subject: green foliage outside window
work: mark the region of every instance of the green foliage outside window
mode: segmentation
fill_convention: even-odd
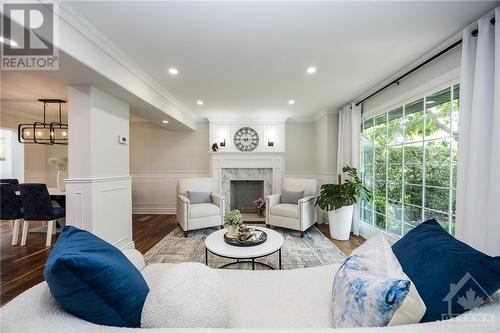
[[[362,221],[395,236],[401,236],[426,219],[435,218],[447,230],[454,235],[455,228],[456,174],[458,131],[458,110],[459,84],[453,86],[407,104],[376,117],[364,120],[362,126],[362,149],[361,153],[362,165],[362,181],[372,195],[371,201],[361,200],[360,217]]]

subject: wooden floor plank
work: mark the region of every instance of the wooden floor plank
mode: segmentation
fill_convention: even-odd
[[[11,234],[8,222],[2,221],[0,224],[0,305],[2,306],[22,292],[43,281],[43,271],[45,263],[50,252],[51,247],[45,247],[45,234],[33,233],[29,235],[27,245],[23,247],[19,245],[15,246],[11,246]],[[135,247],[142,253],[146,252],[177,227],[177,223],[175,215],[165,215],[139,214],[133,216],[133,239],[135,243]],[[329,234],[328,225],[318,225],[318,229],[326,236],[342,251],[347,254],[364,242],[363,238],[352,235],[348,241],[337,241],[330,238]],[[56,234],[53,238],[53,244],[57,238]]]

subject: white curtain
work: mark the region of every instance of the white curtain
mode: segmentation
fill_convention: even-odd
[[[337,160],[337,174],[342,176],[342,168],[346,165],[353,166],[359,170],[360,144],[361,112],[361,106],[357,106],[353,103],[342,108],[339,112],[338,139]],[[355,204],[354,209],[352,228],[352,231],[355,235],[359,235],[359,206]]]
[[[478,34],[476,38],[472,34],[472,28],[465,29],[463,33],[463,43],[461,67],[461,84],[460,97],[458,159],[456,237],[469,245],[490,255],[500,255],[500,30],[498,22],[500,7],[494,13],[497,18],[496,26],[491,23],[493,13],[483,18],[478,22]]]

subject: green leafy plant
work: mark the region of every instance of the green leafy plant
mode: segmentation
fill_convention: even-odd
[[[347,165],[341,170],[349,176],[343,184],[341,175],[338,176],[338,184],[325,184],[321,186],[321,190],[319,195],[316,199],[315,205],[320,207],[322,210],[329,211],[352,205],[358,202],[358,200],[371,200],[371,195],[368,189],[363,184],[357,173],[357,169],[348,165]]]
[[[224,217],[224,226],[238,226],[242,225],[242,216],[239,210],[235,209],[234,210],[230,210]]]

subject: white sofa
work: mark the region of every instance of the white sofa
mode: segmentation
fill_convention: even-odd
[[[212,178],[207,177],[201,178],[193,178],[179,179],[177,186],[177,195],[176,212],[177,220],[184,232],[184,236],[188,237],[188,231],[210,227],[219,226],[223,225],[223,219],[225,207],[225,198],[213,192],[213,185]],[[192,204],[186,195],[187,191],[204,192],[210,192],[212,203],[202,203]]]
[[[281,203],[281,193],[267,196],[266,201],[266,224],[269,226],[276,226],[300,231],[301,237],[304,237],[304,232],[311,226],[315,224],[318,220],[317,208],[315,206],[315,196],[317,192],[317,180],[313,179],[284,178],[282,188],[285,191],[293,191],[295,192],[304,191],[304,197],[300,199],[297,205],[286,203]]]
[[[269,271],[218,270],[229,291],[229,316],[228,329],[132,329],[108,327],[92,324],[66,313],[57,306],[51,296],[45,281],[39,284],[20,295],[7,304],[0,310],[1,322],[0,331],[4,333],[25,332],[90,332],[94,333],[119,332],[219,332],[287,332],[291,329],[308,332],[314,329],[318,332],[364,332],[371,333],[378,332],[397,333],[432,332],[471,332],[475,333],[500,332],[500,294],[495,295],[496,303],[486,305],[450,320],[430,323],[378,328],[346,329],[332,329],[330,308],[332,281],[338,265],[329,265],[319,267],[293,270]],[[141,271],[149,286],[153,287],[161,274],[172,268],[173,264],[154,264],[144,267],[144,262],[141,254],[134,250],[124,252]],[[481,315],[492,320],[488,322],[473,320],[471,315]]]

